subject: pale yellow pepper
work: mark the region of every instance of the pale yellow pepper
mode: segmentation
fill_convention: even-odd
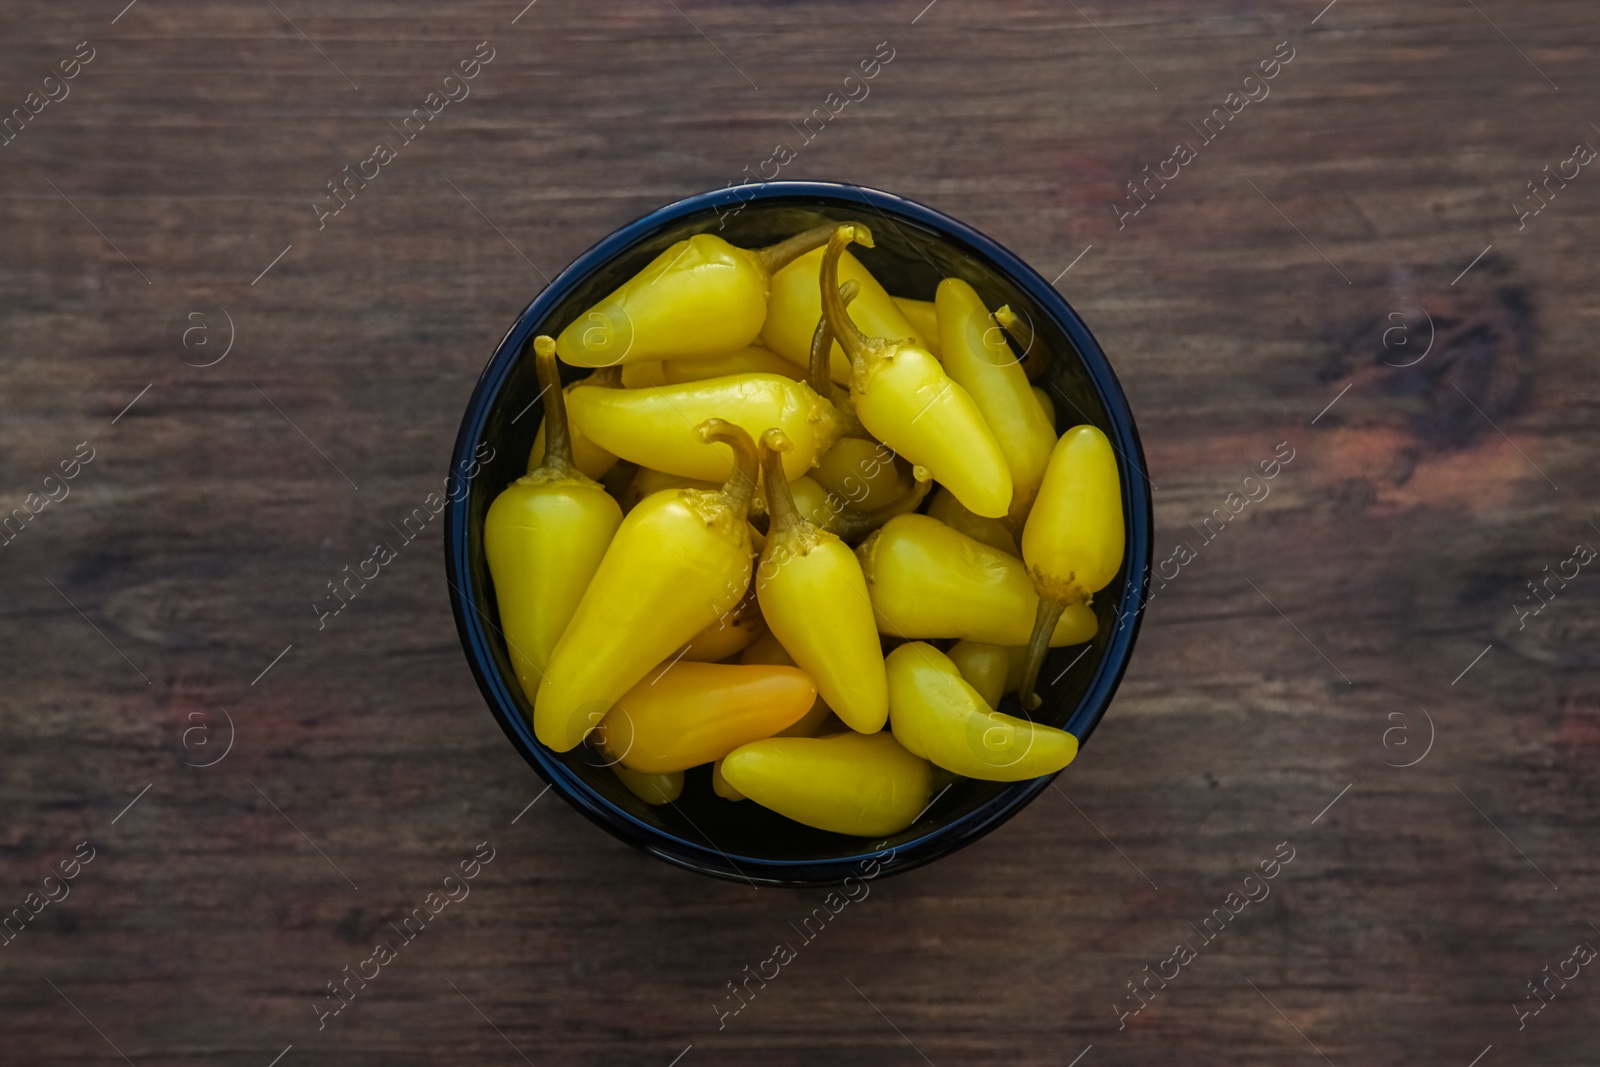
[[[856,226],[839,226],[824,252],[821,269],[821,303],[829,325],[852,362],[851,393],[857,418],[867,431],[950,490],[975,514],[996,518],[1006,516],[1012,500],[1012,478],[1001,449],[970,394],[947,375],[937,359],[916,343],[865,335],[847,315],[838,290],[837,269],[841,253],[851,240],[871,239]],[[857,307],[867,298],[864,286]]]
[[[857,548],[881,633],[904,638],[957,638],[1002,645],[1027,644],[1040,601],[1022,561],[972,539],[924,514],[905,514],[892,519]],[[1094,612],[1081,600],[1062,612],[1050,637],[1051,648],[1090,641],[1098,627]]]
[[[621,457],[659,471],[707,481],[726,480],[732,469],[731,449],[720,443],[705,443],[694,428],[708,418],[722,418],[756,437],[770,427],[782,428],[796,447],[785,459],[785,470],[791,480],[807,472],[838,437],[837,414],[833,405],[800,382],[775,374],[752,373],[641,389],[574,391],[571,400],[571,418],[592,440]]]
[[[545,422],[552,445],[540,464],[496,496],[484,521],[484,546],[498,605],[500,625],[517,679],[530,701],[537,692],[552,654],[622,520],[621,509],[601,486],[574,466],[552,340],[542,335],[535,342],[538,375],[547,396]]]
[[[739,663],[747,665],[758,664],[765,664],[794,666],[795,662],[778,638],[769,628],[768,632],[759,637],[740,653]]]
[[[1054,427],[1056,420],[1056,415],[1054,403],[1048,392],[1043,387],[1033,386],[1031,390],[1045,415],[1047,421]]]
[[[723,760],[722,775],[731,786],[751,800],[803,824],[830,831],[859,836],[885,836],[907,828],[929,804],[933,771],[926,761],[907,752],[887,731],[866,735],[849,732],[819,738],[784,737],[756,741],[733,751]]]
[[[932,486],[931,481],[917,481],[907,473],[901,478],[907,492],[898,501],[865,512],[842,502],[837,494],[830,494],[823,516],[826,520],[817,523],[849,543],[855,544],[896,516],[915,512]]]
[[[915,490],[909,466],[898,459],[892,449],[878,442],[856,437],[845,437],[838,440],[819,460],[809,476],[824,488],[836,494],[858,510],[871,511],[901,502]]]
[[[882,729],[888,711],[882,652],[866,583],[854,553],[839,538],[800,517],[783,477],[782,454],[790,445],[781,430],[772,429],[763,436],[760,449],[771,523],[755,580],[761,611],[768,627],[800,667],[816,679],[818,693],[850,728],[866,734]]]
[[[634,771],[618,763],[611,763],[611,769],[626,788],[637,797],[647,803],[656,806],[668,804],[674,801],[681,795],[684,784],[684,775],[681,771],[656,774]]]
[[[1038,594],[1036,618],[1029,644],[1029,660],[1018,695],[1027,709],[1040,703],[1033,690],[1046,650],[1045,636],[1053,631],[1064,612],[1086,604],[1092,595],[1110,582],[1122,564],[1127,539],[1122,508],[1120,471],[1110,442],[1102,431],[1090,425],[1079,425],[1064,433],[1053,450],[1043,483],[1020,540],[1025,564]]]
[[[731,801],[742,801],[748,798],[730,785],[722,773],[723,759],[717,759],[712,766],[711,779],[713,790],[718,796]]]
[[[965,681],[974,688],[990,707],[997,707],[1012,680],[1014,662],[1019,658],[1016,654],[1022,649],[963,640],[956,643],[947,654]]]
[[[965,509],[952,493],[942,487],[933,494],[926,513],[965,535],[1017,558],[1021,559],[1021,551],[1016,538],[1003,520],[978,516]]]
[[[756,485],[758,460],[754,443],[742,429],[715,418],[698,428],[704,439],[727,442],[739,456],[737,468],[722,491],[668,489],[645,499],[625,517],[553,653],[535,702],[534,727],[540,741],[559,753],[573,749],[622,695],[674,651],[738,604],[751,581],[752,554],[747,510]]]
[[[1042,481],[1056,438],[1053,419],[1045,418],[1022,366],[972,285],[959,278],[946,278],[937,286],[936,299],[944,368],[949,377],[967,390],[996,439],[1011,474],[1013,493],[1008,519],[1019,529]]]
[[[960,674],[955,664],[936,648],[923,642],[913,642],[897,647],[887,658],[892,726],[895,738],[906,750],[958,775],[989,781],[1019,781],[1055,773],[1072,761],[1078,751],[1077,737],[1064,731],[998,712]]]
[[[801,367],[809,366],[811,338],[822,308],[819,280],[823,257],[820,251],[809,251],[773,275],[767,322],[762,331],[763,345]],[[843,281],[855,281],[861,293],[847,314],[867,335],[899,340],[907,339],[923,347],[928,339],[910,323],[890,295],[855,257],[845,251],[836,267],[835,291]],[[837,383],[848,386],[852,372],[851,361],[840,344],[831,349],[830,377]],[[859,243],[871,247],[870,230],[856,222],[856,231],[866,237]]]
[[[831,529],[828,521],[835,510],[828,503],[830,496],[829,492],[807,474],[789,481],[791,494],[795,500],[797,510],[807,519],[822,527]]]
[[[832,710],[822,698],[818,697],[806,714],[797,722],[773,735],[777,737],[815,737],[848,729],[846,725],[833,714]]]
[[[899,297],[892,297],[895,304],[924,342],[927,350],[937,358],[942,358],[940,334],[935,303],[931,301]]]
[[[669,384],[665,371],[666,362],[657,360],[625,364],[615,370],[620,371],[620,381],[623,387],[629,389],[647,388]],[[689,362],[701,362],[697,360]]]
[[[677,360],[663,361],[660,365],[664,384],[674,384],[742,373],[774,373],[799,381],[805,377],[804,370],[760,345],[751,345],[729,355],[695,360]]]
[[[628,487],[618,498],[624,513],[632,510],[640,501],[662,490],[690,488],[713,491],[721,487],[718,482],[696,479],[639,466]]]
[[[556,339],[561,360],[580,366],[599,367],[654,360],[708,358],[734,353],[755,341],[768,315],[768,291],[773,272],[827,239],[829,227],[817,227],[762,250],[739,249],[714,234],[699,234],[669,246],[640,272],[567,326]]]
[[[692,662],[715,663],[739,654],[768,631],[760,610],[753,584],[733,609],[696,635],[671,658]]]

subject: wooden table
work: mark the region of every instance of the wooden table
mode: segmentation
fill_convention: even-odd
[[[1600,946],[1594,766],[1600,751],[1600,581],[1591,565],[1535,602],[1529,588],[1599,539],[1592,341],[1600,180],[1572,161],[1577,143],[1599,144],[1593,14],[1585,4],[1188,4],[716,3],[193,3],[6,4],[0,106],[24,108],[0,154],[4,362],[0,366],[0,453],[5,509],[24,508],[1,552],[2,905],[30,919],[0,950],[0,1046],[13,1064],[956,1064],[1593,1064],[1600,976],[1551,979],[1537,1003],[1525,983],[1565,969],[1577,943]],[[758,173],[781,141],[797,149],[782,178],[841,178],[906,194],[984,229],[1056,280],[1110,352],[1140,420],[1156,488],[1159,560],[1186,543],[1194,555],[1155,597],[1121,695],[1083,757],[1030,808],[981,842],[920,872],[877,882],[720,1028],[717,1007],[823,895],[754,890],[669,869],[596,831],[540,784],[486,713],[451,622],[436,523],[320,629],[312,604],[436,487],[474,378],[506,326],[550,275],[615,227],[667,201]],[[482,841],[494,853],[469,888],[319,1029],[317,1005]],[[1265,498],[1229,516],[1227,496],[1279,446],[1294,453]],[[327,186],[382,142],[400,147],[334,216]],[[836,116],[825,101],[875,51],[893,56]],[[1257,884],[1271,888],[1206,941],[1202,920]],[[401,143],[400,121],[444,92],[466,93]],[[1294,855],[1269,884],[1243,880],[1274,853]],[[476,53],[490,57],[466,84],[444,78]],[[1526,183],[1560,171],[1539,214]],[[74,79],[44,81],[80,51]]]

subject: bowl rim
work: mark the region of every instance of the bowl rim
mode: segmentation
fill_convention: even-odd
[[[1130,518],[1121,603],[1135,606],[1122,614],[1086,692],[1065,726],[1083,745],[1106,712],[1126,670],[1146,607],[1153,538],[1153,510],[1143,450],[1128,401],[1099,343],[1063,295],[1018,256],[979,231],[932,208],[891,193],[846,182],[776,181],[706,191],[665,205],[616,230],[587,249],[534,296],[502,338],[481,372],[465,411],[451,457],[450,476],[465,485],[459,494],[449,493],[444,522],[444,556],[452,609],[465,655],[492,714],[514,746],[541,777],[574,808],[614,836],[676,866],[734,882],[799,888],[836,885],[873,863],[880,870],[871,877],[912,870],[974,842],[1016,814],[1054,781],[1056,774],[1012,783],[965,815],[887,850],[863,842],[860,851],[826,860],[788,860],[728,854],[708,838],[706,846],[645,823],[596,792],[535,739],[491,654],[484,618],[474,599],[468,538],[472,479],[479,476],[473,462],[489,413],[511,369],[538,326],[572,289],[633,245],[690,216],[716,211],[718,218],[751,204],[790,200],[816,207],[818,200],[839,207],[866,205],[894,227],[893,213],[965,245],[1027,295],[1070,339],[1109,416],[1112,442],[1121,459],[1122,487]]]

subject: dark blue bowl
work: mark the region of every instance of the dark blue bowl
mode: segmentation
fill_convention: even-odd
[[[774,182],[702,193],[658,210],[608,236],[572,263],[522,312],[487,364],[467,407],[455,447],[445,530],[446,571],[463,648],[493,714],[519,752],[572,806],[617,837],[674,864],[699,872],[758,885],[805,886],[837,884],[875,857],[883,874],[911,869],[974,841],[1017,812],[1049,784],[1051,777],[1006,784],[961,779],[936,798],[913,826],[881,842],[807,828],[750,802],[730,803],[714,795],[705,768],[689,772],[683,795],[671,805],[652,807],[632,796],[586,745],[560,755],[537,743],[530,725],[531,709],[511,670],[482,544],[483,520],[494,497],[522,472],[543,412],[530,344],[536,333],[555,334],[678,239],[712,231],[743,247],[758,247],[825,221],[864,220],[874,232],[876,248],[852,250],[891,293],[930,299],[941,277],[962,276],[992,308],[1006,303],[1033,322],[1039,341],[1057,356],[1043,380],[1058,412],[1058,430],[1088,421],[1105,431],[1119,455],[1128,542],[1123,570],[1095,599],[1101,630],[1090,645],[1054,650],[1041,673],[1039,721],[1063,727],[1085,742],[1105,712],[1129,661],[1144,607],[1154,524],[1141,444],[1126,399],[1099,344],[1067,302],[1032,268],[992,240],[947,216],[888,193],[840,183]],[[1016,716],[1024,714],[1009,695],[1001,708]],[[563,366],[568,380],[588,372]]]

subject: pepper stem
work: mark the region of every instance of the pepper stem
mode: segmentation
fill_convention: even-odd
[[[1022,366],[1029,380],[1033,381],[1040,377],[1049,364],[1049,353],[1041,346],[1036,348],[1037,336],[1028,320],[1017,316],[1008,305],[1004,305],[992,314],[996,322],[1005,329],[1023,350],[1022,355],[1018,361]]]
[[[1068,605],[1065,601],[1041,595],[1038,602],[1034,626],[1027,649],[1026,665],[1017,693],[1019,700],[1024,708],[1031,711],[1039,706],[1041,701],[1034,691],[1038,675],[1049,648],[1051,638],[1058,622]]]
[[[763,433],[760,443],[760,458],[770,524],[767,536],[770,543],[780,534],[800,525],[805,521],[799,513],[783,467],[782,456],[793,449],[791,441],[781,429],[773,427]]]
[[[537,377],[544,397],[545,449],[540,467],[561,475],[570,474],[573,469],[573,456],[563,388],[561,383],[554,339],[547,335],[538,335],[534,341]]]
[[[773,245],[757,250],[755,254],[760,264],[769,276],[775,273],[802,255],[825,244],[836,228],[836,224],[829,223],[803,231]]]
[[[734,454],[734,468],[721,491],[724,503],[741,517],[747,516],[750,504],[757,485],[759,462],[756,444],[742,427],[723,419],[711,418],[698,425],[695,430],[704,441],[722,443],[730,447]]]
[[[591,385],[599,387],[621,388],[623,367],[619,363],[594,370],[591,374],[580,380],[580,384],[587,386]]]
[[[875,351],[874,339],[867,336],[847,314],[838,281],[838,261],[851,241],[870,247],[874,246],[870,231],[862,224],[845,224],[836,228],[830,238],[820,266],[821,305],[823,317],[834,337],[853,364]]]
[[[832,394],[831,373],[831,353],[834,337],[826,316],[822,314],[819,318],[812,340],[806,381],[819,396],[828,397]],[[840,299],[847,308],[859,293],[860,289],[859,283],[854,280],[848,280],[840,288]]]

